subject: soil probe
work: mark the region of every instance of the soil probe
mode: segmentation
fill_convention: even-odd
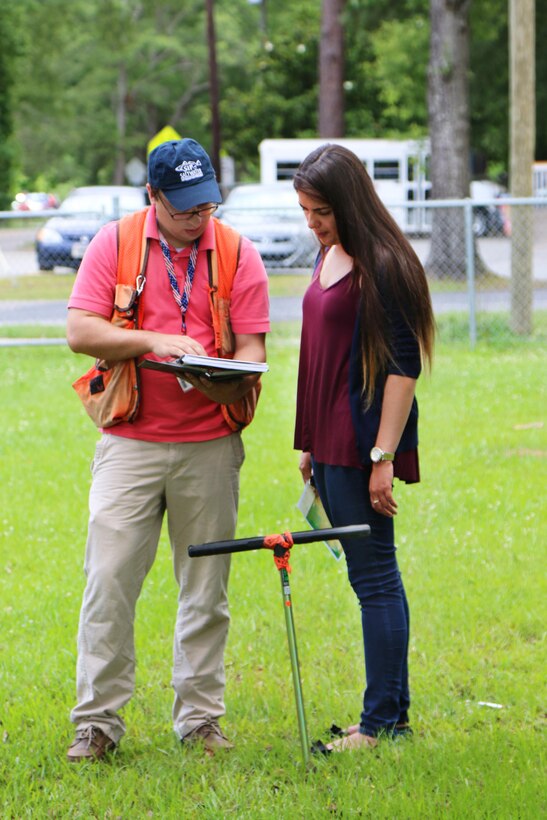
[[[284,608],[298,723],[304,764],[309,763],[310,747],[306,723],[298,656],[289,578],[289,561],[291,547],[295,544],[310,543],[359,536],[368,536],[371,528],[367,525],[352,525],[348,526],[279,534],[205,543],[200,545],[189,545],[188,550],[189,557],[198,557],[264,549],[273,550],[274,563],[279,570]]]

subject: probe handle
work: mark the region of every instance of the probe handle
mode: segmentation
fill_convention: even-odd
[[[264,548],[264,540],[266,536],[257,536],[248,538],[211,542],[198,545],[189,545],[188,552],[189,557],[198,557],[248,551]],[[370,536],[370,525],[349,525],[347,526],[304,531],[291,533],[294,544],[312,543],[313,542],[360,536]]]

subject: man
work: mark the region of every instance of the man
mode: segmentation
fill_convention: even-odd
[[[230,556],[189,559],[188,544],[234,538],[239,492],[239,473],[244,457],[241,435],[229,428],[220,406],[238,400],[258,378],[247,375],[243,381],[214,382],[188,375],[186,386],[169,374],[141,368],[140,404],[136,419],[103,430],[95,452],[85,564],[87,580],[80,618],[77,673],[77,704],[70,715],[78,730],[67,755],[70,762],[101,758],[118,744],[126,729],[120,711],[133,694],[135,665],[133,627],[136,604],[144,579],[153,564],[165,511],[179,592],[174,642],[173,683],[174,690],[173,723],[176,735],[184,742],[202,741],[209,753],[231,746],[217,723],[224,714],[224,652],[229,622],[227,595]],[[215,220],[211,218],[222,198],[208,154],[195,140],[187,139],[160,144],[149,156],[147,188],[151,203],[144,228],[149,248],[140,328],[128,329],[111,324],[117,271],[117,225],[113,222],[103,227],[89,246],[78,273],[68,307],[67,341],[73,351],[113,362],[133,357],[168,359],[186,354],[215,355],[208,280],[208,251],[215,246]],[[234,358],[265,362],[265,333],[269,331],[267,277],[260,255],[250,241],[243,238],[231,295],[230,318],[235,340]]]

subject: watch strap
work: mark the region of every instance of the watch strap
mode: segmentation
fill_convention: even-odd
[[[394,461],[395,455],[396,454],[383,451],[380,447],[376,446],[371,449],[370,453],[371,461],[374,463],[379,463],[383,461]]]

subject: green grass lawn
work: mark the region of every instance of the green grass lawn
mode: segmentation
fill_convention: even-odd
[[[35,275],[12,277],[0,277],[0,300],[68,300],[71,292],[75,277],[75,273],[44,273],[39,275]],[[286,274],[274,275],[269,276],[270,292],[272,296],[302,296],[309,282],[309,276],[305,275]]]
[[[75,277],[74,273],[46,273],[39,275],[0,278],[0,300],[15,300],[26,299],[41,300],[45,299],[62,300],[68,300]],[[302,274],[293,274],[289,272],[269,275],[270,295],[275,296],[302,296],[309,282],[309,276]],[[431,292],[461,292],[467,289],[466,281],[442,280],[431,280],[429,284]],[[506,290],[509,286],[509,282],[497,276],[488,276],[480,279],[477,283],[478,289],[487,289]],[[535,287],[543,287],[547,284],[539,281]]]
[[[440,343],[432,375],[419,380],[422,484],[395,486],[400,512],[396,523],[399,558],[411,606],[412,632],[410,655],[413,739],[382,743],[376,751],[320,759],[306,772],[302,763],[279,578],[269,552],[234,554],[230,593],[232,625],[227,653],[227,714],[223,726],[236,745],[234,752],[210,759],[179,747],[170,729],[170,661],[176,594],[165,533],[139,603],[136,631],[138,661],[136,694],[124,713],[129,730],[118,751],[106,765],[69,765],[63,759],[73,731],[67,715],[74,702],[75,642],[84,575],[82,570],[91,456],[97,434],[69,385],[90,363],[62,347],[0,348],[2,431],[0,442],[0,817],[5,818],[334,818],[537,818],[545,816],[544,776],[545,640],[545,507],[547,437],[545,425],[545,347],[529,343],[476,347]],[[308,728],[311,739],[324,738],[332,721],[341,726],[358,719],[364,681],[359,611],[344,570],[320,543],[293,548],[291,586]],[[295,505],[302,487],[292,440],[299,327],[294,323],[276,326],[269,343],[269,367],[256,419],[244,435],[246,450],[238,532],[242,536],[306,528]]]
[[[0,278],[0,300],[67,300],[71,292],[75,277],[73,274],[48,274],[7,277]]]

